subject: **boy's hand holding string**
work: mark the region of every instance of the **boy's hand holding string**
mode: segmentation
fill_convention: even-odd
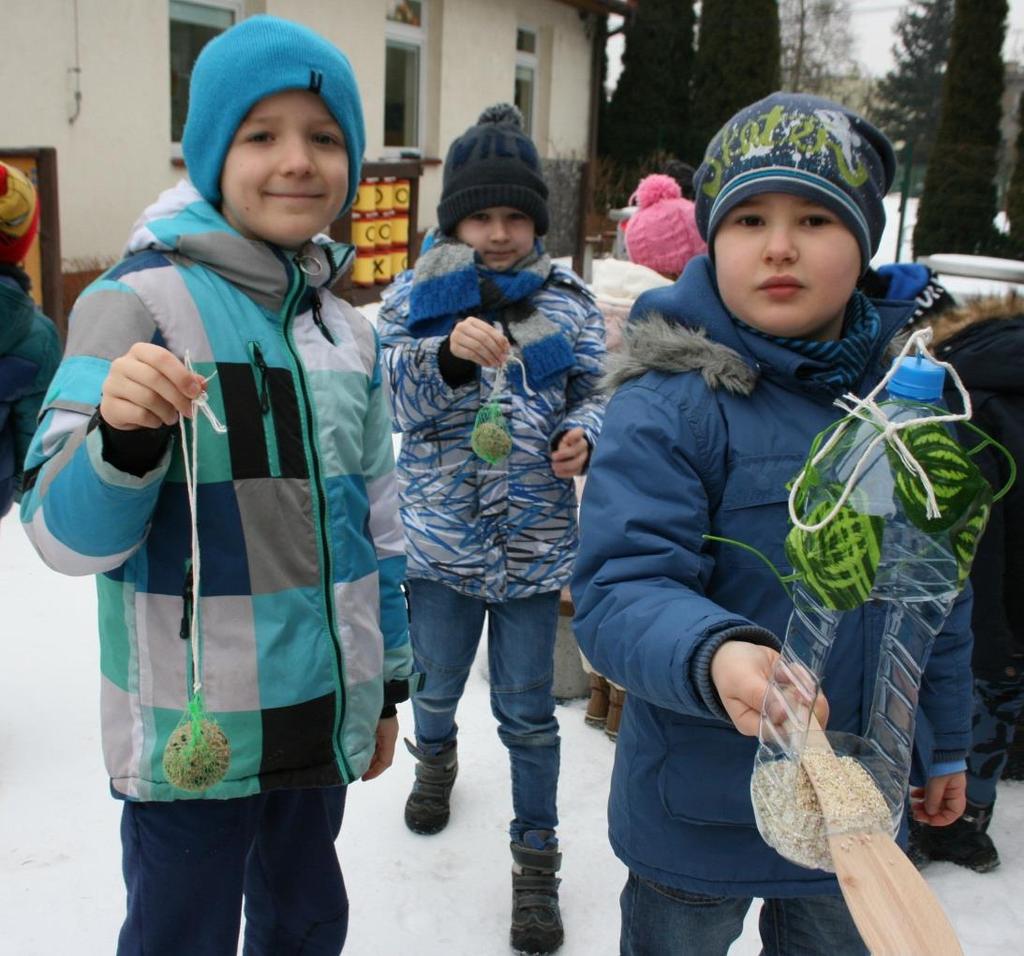
[[[511,352],[511,346],[506,336],[492,325],[476,317],[469,316],[456,324],[449,336],[449,347],[453,356],[487,367],[499,368],[507,362]],[[590,456],[590,447],[582,428],[576,427],[561,433],[551,455],[552,469],[557,478],[566,479],[583,474]]]
[[[205,381],[203,377],[189,371],[181,361],[165,348],[148,343],[134,343],[126,354],[114,360],[102,388],[101,417],[110,427],[121,430],[152,429],[176,424],[179,416],[191,417],[191,402],[204,391]]]

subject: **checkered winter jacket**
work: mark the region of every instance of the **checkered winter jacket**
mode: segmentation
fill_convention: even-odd
[[[375,331],[362,316],[326,291],[338,272],[340,246],[307,244],[299,270],[275,246],[243,239],[185,182],[148,208],[134,230],[125,258],[90,286],[74,306],[66,355],[45,399],[43,420],[30,448],[21,520],[46,563],[67,574],[97,574],[101,647],[103,740],[106,764],[115,792],[134,799],[169,800],[187,796],[167,782],[162,767],[163,749],[187,702],[192,676],[188,635],[190,522],[177,428],[157,465],[138,478],[107,462],[96,410],[111,361],[139,341],[161,344],[209,377],[208,400],[228,432],[220,436],[198,415],[198,529],[202,562],[199,590],[204,702],[230,738],[231,758],[227,777],[202,796],[228,799],[275,788],[347,784],[369,766],[383,703],[405,699],[412,669],[405,604],[400,588],[405,569],[386,393]]]

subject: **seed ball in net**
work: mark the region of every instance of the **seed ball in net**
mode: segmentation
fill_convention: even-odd
[[[163,757],[163,768],[169,782],[179,789],[191,792],[201,792],[220,782],[226,774],[230,760],[230,746],[226,736],[216,721],[206,718],[199,723],[199,731],[193,741],[193,721],[183,720],[170,736]]]
[[[490,463],[495,463],[507,457],[512,448],[512,440],[506,428],[501,423],[491,421],[478,424],[474,429],[472,439],[472,447],[475,453]]]

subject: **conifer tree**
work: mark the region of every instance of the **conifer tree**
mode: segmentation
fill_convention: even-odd
[[[693,0],[642,0],[626,25],[622,72],[604,117],[599,139],[599,153],[625,165],[635,164],[659,150],[681,155],[685,134],[690,125],[689,94],[693,56],[694,11]]]
[[[939,124],[943,83],[947,63],[955,0],[915,0],[900,14],[895,30],[898,42],[892,47],[896,65],[877,85],[876,94],[878,103],[871,117],[893,141],[905,141],[912,149],[914,163],[927,163]]]
[[[776,0],[702,0],[698,46],[694,69],[692,127],[688,152],[683,156],[693,163],[699,162],[710,139],[735,112],[779,88],[779,15]]]
[[[998,245],[998,235],[993,224],[997,206],[995,179],[1000,135],[1001,102],[1004,73],[1001,50],[1004,41],[1008,8],[1007,0],[956,0],[948,66],[944,80],[940,123],[926,177],[914,233],[914,255],[937,253],[985,253]]]

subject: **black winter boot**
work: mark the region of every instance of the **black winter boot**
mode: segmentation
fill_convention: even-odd
[[[550,831],[527,831],[523,838],[523,844],[511,843],[513,892],[510,944],[516,952],[526,954],[547,954],[555,952],[562,944],[564,937],[558,898],[559,879],[555,876],[561,865],[561,854],[548,844],[554,844],[554,834]]]
[[[447,825],[450,815],[450,796],[458,771],[456,741],[452,741],[436,756],[427,755],[406,738],[406,748],[417,760],[414,785],[405,805],[404,817],[407,827],[413,832],[426,835],[438,833]]]
[[[964,815],[953,823],[945,827],[922,826],[918,842],[920,848],[931,860],[952,862],[981,873],[995,869],[1001,863],[993,842],[986,832],[990,821],[993,805],[981,806],[968,802]]]

